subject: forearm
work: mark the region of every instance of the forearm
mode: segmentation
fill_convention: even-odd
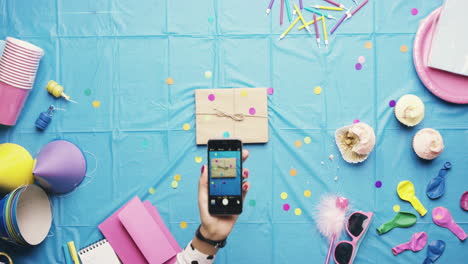
[[[192,242],[191,240],[184,250],[177,255],[177,264],[190,264],[194,263],[203,264],[212,264],[215,258],[215,254],[217,253],[218,249],[204,242],[199,240],[195,236]]]

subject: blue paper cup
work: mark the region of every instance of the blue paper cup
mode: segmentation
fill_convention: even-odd
[[[19,245],[21,245],[21,240],[18,235],[16,235],[13,227],[11,223],[12,203],[13,199],[24,186],[23,187],[19,187],[10,193],[4,196],[2,200],[0,200],[0,209],[1,207],[0,215],[1,213],[0,220],[0,234],[1,238],[9,242]]]

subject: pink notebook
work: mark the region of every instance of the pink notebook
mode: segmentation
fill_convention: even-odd
[[[155,207],[146,200],[143,204],[137,196],[100,224],[99,228],[121,260],[125,264],[162,264],[172,264],[176,262],[176,254],[182,250],[167,228]]]

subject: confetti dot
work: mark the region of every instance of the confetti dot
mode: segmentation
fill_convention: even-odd
[[[267,92],[269,95],[273,95],[274,93],[274,89],[272,87],[268,87],[270,88],[267,88]]]
[[[198,156],[196,157],[195,158],[195,162],[197,163],[201,163],[203,159],[202,157]]]
[[[415,16],[418,14],[418,9],[417,8],[413,8],[412,10],[411,8],[411,13],[414,17]]]
[[[360,122],[360,120],[358,119],[354,119],[353,122],[355,124]]]
[[[147,140],[145,138],[143,141],[142,139],[141,146],[143,148],[148,148],[149,146],[149,144]]]
[[[213,16],[209,16],[211,17],[208,17],[208,21],[209,23],[213,23],[215,19]]]
[[[376,181],[375,183],[375,187],[380,188],[382,187],[382,182],[380,181]]]
[[[295,146],[299,148],[299,147],[303,146],[302,145],[301,141],[297,140],[296,140],[294,144],[295,144]]]
[[[305,190],[304,193],[305,198],[306,197],[310,197],[311,195],[311,191],[309,190]]]
[[[172,181],[171,186],[174,190],[175,189],[178,187],[178,182],[176,181]]]
[[[240,91],[240,96],[243,97],[247,97],[248,95],[248,94],[247,90],[244,89]]]
[[[390,102],[389,100],[389,106],[391,107],[395,107],[396,103],[396,101],[395,100],[391,100]]]
[[[89,88],[85,90],[84,93],[86,96],[90,96],[92,93],[91,88],[90,90]]]
[[[372,42],[366,42],[365,44],[365,48],[368,49],[372,49],[373,45]]]
[[[205,71],[204,75],[206,79],[208,79],[212,78],[212,72],[210,71]]]
[[[324,165],[325,164],[324,161],[319,162],[322,164],[320,165]]]
[[[399,205],[394,205],[393,208],[394,213],[395,212],[399,212],[401,208],[400,207]]]
[[[364,56],[359,56],[358,58],[358,62],[362,64],[365,63],[366,60]]]
[[[251,115],[255,115],[256,113],[256,109],[253,107],[252,106],[249,110],[249,114]]]
[[[179,224],[182,229],[188,228],[187,227],[187,222],[183,221],[181,222],[179,223],[181,224]]]
[[[226,131],[226,132],[223,133],[223,138],[229,138],[230,137],[230,133]]]
[[[213,94],[209,94],[208,97],[209,102],[210,101],[214,101],[215,99],[215,95]]]
[[[286,199],[288,198],[288,194],[286,192],[282,192],[280,195],[281,199],[285,200]]]
[[[96,100],[92,102],[93,107],[96,108],[100,107],[101,103],[101,102]]]
[[[212,180],[211,184],[213,185],[214,183]]]
[[[400,48],[400,51],[404,53],[406,53],[408,51],[408,47],[406,45],[402,45]]]
[[[186,123],[183,125],[183,130],[187,131],[190,130],[191,127],[190,124]]]
[[[170,77],[166,79],[166,83],[169,85],[172,85],[174,82],[173,78]]]
[[[300,208],[296,208],[294,211],[295,215],[300,216],[302,214],[302,210]]]
[[[209,115],[205,115],[204,118],[205,121],[210,121],[212,118],[213,117]]]
[[[362,69],[362,64],[361,63],[357,63],[355,66],[355,69],[359,71],[360,70]]]
[[[331,154],[329,155],[329,159],[333,161],[334,160],[334,156],[335,155]]]
[[[150,187],[148,190],[149,193],[151,194],[155,194],[156,193],[156,189],[154,187]]]
[[[285,211],[289,211],[290,209],[290,205],[286,203],[286,204],[283,205],[283,210]]]
[[[311,138],[307,136],[308,137],[305,137],[303,141],[304,141],[305,144],[310,144],[311,142]]]
[[[175,182],[176,181],[180,181],[181,179],[181,175],[180,174],[176,174],[174,177]]]
[[[334,181],[337,181],[338,180],[338,176],[335,176]]]
[[[256,206],[256,201],[254,200],[250,200],[249,203],[250,206],[252,207]]]
[[[314,93],[317,95],[321,94],[322,90],[323,89],[319,86],[316,86],[314,89]]]
[[[290,173],[291,176],[296,176],[297,174],[297,170],[295,169],[291,169],[289,173]]]

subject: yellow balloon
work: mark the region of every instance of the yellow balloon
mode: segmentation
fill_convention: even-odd
[[[8,192],[12,191],[18,187],[24,185],[34,184],[34,178],[32,173],[33,169],[33,160],[30,154],[27,150],[20,146],[16,144],[9,143],[0,144],[0,192]]]

